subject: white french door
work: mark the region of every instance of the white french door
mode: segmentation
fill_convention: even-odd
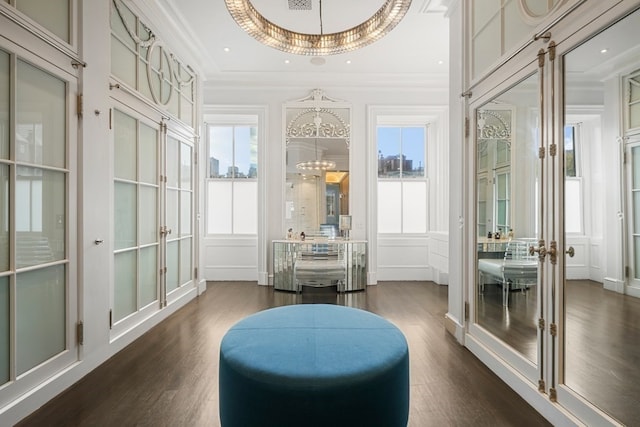
[[[0,42],[0,342],[0,407],[46,380],[78,360],[78,344],[76,338],[77,313],[76,214],[76,185],[77,120],[72,108],[77,90],[77,78],[28,52],[14,46],[5,46]]]
[[[111,319],[112,335],[117,336],[187,293],[194,291],[194,237],[193,233],[194,177],[194,137],[178,127],[170,128],[161,117],[149,111],[144,115],[123,105],[118,105],[112,111],[114,176],[113,197],[114,202],[113,225],[113,277]]]

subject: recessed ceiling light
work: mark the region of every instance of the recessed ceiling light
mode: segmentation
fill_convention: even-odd
[[[289,64],[290,62],[290,60],[289,59],[285,59],[284,62],[285,64]]]
[[[346,60],[345,63],[347,64],[351,64],[352,61],[350,60]]]
[[[223,48],[224,52],[229,52],[230,50],[230,48],[229,47],[225,47]]]
[[[608,52],[608,48],[604,48],[602,49],[601,49],[600,53],[604,53],[603,54]]]
[[[439,66],[440,65],[444,64],[444,61],[440,60],[438,62]]]
[[[323,57],[315,57],[311,58],[310,62],[315,65],[323,65],[327,62],[326,61]]]

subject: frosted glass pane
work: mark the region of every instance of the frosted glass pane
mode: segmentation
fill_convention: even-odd
[[[147,63],[140,57],[138,64],[138,88],[139,92],[146,96],[149,99],[153,99],[153,98],[149,84],[149,77],[147,73]],[[141,52],[142,57],[146,57],[146,52]],[[147,50],[142,48],[140,49],[145,51]]]
[[[18,268],[65,259],[65,221],[66,207],[65,184],[65,173],[49,171],[34,168],[18,167],[16,178],[16,204],[15,208],[16,220],[16,264]],[[43,227],[43,224],[47,224],[51,226]]]
[[[630,106],[629,110],[630,122],[630,128],[632,129],[639,128],[640,126],[640,102],[638,102]]]
[[[144,307],[158,299],[157,292],[157,273],[158,269],[157,264],[157,245],[140,249],[140,264],[139,275],[140,297],[140,308]]]
[[[403,204],[402,233],[427,233],[427,183],[423,181],[421,182],[404,182],[402,193]]]
[[[39,0],[16,0],[16,8],[22,12],[66,42],[70,42],[69,18],[70,12],[70,0],[49,0],[45,1]]]
[[[529,38],[529,35],[533,33],[534,27],[527,24],[523,21],[519,6],[517,1],[512,1],[505,6],[504,11],[505,18],[504,19],[504,52],[510,51],[516,47],[522,45],[525,40]],[[542,2],[538,1],[538,3],[546,3]]]
[[[115,188],[114,227],[115,231],[114,242],[114,249],[120,249],[135,246],[137,241],[136,234],[137,227],[136,223],[137,207],[137,192],[136,185],[132,184],[115,182]]]
[[[232,211],[231,207],[232,197],[232,186],[231,182],[221,181],[223,182],[208,182],[207,185],[207,234],[228,234],[232,233]]]
[[[9,374],[10,348],[10,322],[9,277],[2,277],[0,280],[0,384],[6,383],[10,378]]]
[[[142,123],[140,123],[139,149],[140,153],[140,163],[139,167],[140,171],[139,181],[146,183],[156,184],[158,179],[157,164],[158,153],[157,146],[157,130]]]
[[[193,127],[193,106],[191,102],[185,97],[180,97],[180,119],[189,125]]]
[[[9,90],[10,80],[9,55],[0,49],[0,158],[7,159],[9,155],[9,122],[10,94]]]
[[[141,186],[139,187],[140,195],[139,208],[140,216],[139,220],[140,228],[140,244],[142,245],[157,242],[159,229],[157,218],[157,187]]]
[[[111,73],[116,77],[133,88],[136,88],[136,68],[137,56],[135,52],[129,49],[119,40],[112,36],[111,39]]]
[[[133,25],[136,21],[136,17],[122,2],[118,2],[118,9],[114,7],[111,8],[112,12],[110,17],[110,21],[112,33],[117,35],[131,50],[135,50],[136,46],[135,42],[129,35],[122,21],[124,19],[129,25]],[[119,10],[122,15],[122,18],[117,11]]]
[[[578,233],[582,232],[582,216],[581,183],[579,179],[565,180],[565,233]]]
[[[166,165],[167,187],[179,188],[179,166],[180,162],[179,153],[179,148],[180,142],[176,139],[168,136],[166,144]]]
[[[9,170],[9,166],[5,165],[0,165],[0,217],[1,219],[0,224],[3,224],[0,228],[0,271],[7,271],[9,268],[9,235],[8,231],[9,217],[9,188],[8,184],[9,180],[8,176]]]
[[[632,169],[633,179],[633,189],[640,189],[640,146],[636,146],[631,149],[632,151],[632,158],[633,164],[632,162],[633,171]]]
[[[166,278],[166,288],[168,293],[178,288],[179,284],[179,241],[175,241],[167,243],[166,254],[166,265],[167,269]]]
[[[176,237],[169,236],[169,238],[176,238],[179,234],[179,225],[178,221],[179,207],[179,191],[167,189],[166,194],[166,218],[165,222],[168,229],[172,230],[173,236]]]
[[[137,123],[136,119],[115,109],[114,120],[114,135],[115,157],[115,177],[130,180],[137,180],[137,169],[136,165],[137,161]]]
[[[16,98],[17,107],[16,116],[16,158],[18,161],[64,168],[66,164],[66,84],[61,80],[41,70],[18,60]]]
[[[239,182],[237,181],[233,183],[234,198],[233,196],[233,234],[257,234],[258,212],[257,198],[258,196],[257,182],[253,181],[249,182]]]
[[[137,251],[129,251],[127,252],[115,254],[114,265],[114,296],[113,319],[115,323],[137,311],[137,294],[136,289],[137,267],[137,263],[136,259]]]
[[[473,13],[473,34],[477,34],[487,23],[499,13],[501,0],[482,0],[472,2],[473,8],[472,15]],[[493,22],[494,25],[500,21],[494,19]]]
[[[32,368],[58,354],[66,349],[66,287],[65,266],[59,265],[38,270],[21,273],[16,276],[16,358],[17,374],[21,375]]]
[[[501,56],[501,34],[500,19],[494,18],[492,22],[475,37],[473,41],[473,76],[475,77],[480,75]]]
[[[180,241],[180,281],[181,285],[188,283],[192,279],[191,256],[192,251],[191,246],[192,240],[189,238]]]
[[[180,173],[180,188],[185,189],[191,189],[192,187],[191,176],[192,178],[192,148],[188,144],[180,143],[181,149],[180,160],[181,164]]]
[[[180,225],[179,236],[186,236],[192,234],[192,230],[191,223],[192,225],[191,208],[191,199],[192,193],[183,190],[180,194],[181,199],[180,204]]]
[[[401,182],[378,182],[378,233],[402,233],[402,203]]]

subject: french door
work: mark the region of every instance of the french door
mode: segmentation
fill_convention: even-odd
[[[518,72],[478,84],[473,92],[482,94],[469,102],[472,134],[468,157],[477,160],[467,187],[476,190],[470,205],[477,229],[470,231],[473,286],[469,290],[470,311],[467,346],[479,355],[489,355],[515,371],[523,394],[535,389],[542,398],[558,403],[588,425],[633,425],[640,417],[640,372],[638,368],[640,331],[636,320],[640,312],[640,134],[640,61],[635,40],[639,38],[640,11],[622,7],[609,10],[576,31],[552,31],[534,42],[539,54],[518,59]],[[509,210],[499,218],[502,228],[488,218],[486,206],[492,205],[497,211],[506,194],[510,196]],[[509,166],[485,161],[497,156],[499,143],[510,147]],[[510,190],[500,184],[499,174],[509,174]],[[504,112],[506,107],[513,109],[511,118]],[[510,231],[504,236],[505,220]]]
[[[194,136],[178,126],[169,127],[165,121],[151,112],[143,114],[122,105],[118,105],[112,110],[114,175],[113,196],[114,203],[113,224],[114,247],[113,252],[113,278],[111,320],[112,333],[117,336],[150,315],[190,292],[194,292],[194,248],[193,221],[195,153]]]

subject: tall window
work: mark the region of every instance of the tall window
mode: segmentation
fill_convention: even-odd
[[[583,204],[582,195],[582,180],[579,174],[577,158],[579,130],[579,125],[566,125],[564,132],[565,173],[565,232],[570,233],[583,233],[582,220]]]
[[[208,125],[207,129],[208,147],[207,216],[207,234],[257,234],[258,211],[257,200],[258,195],[257,178],[258,159],[257,124]]]
[[[426,126],[378,126],[377,131],[378,165],[378,233],[395,233],[406,234],[427,232],[427,194],[428,186],[425,168],[426,160]]]

